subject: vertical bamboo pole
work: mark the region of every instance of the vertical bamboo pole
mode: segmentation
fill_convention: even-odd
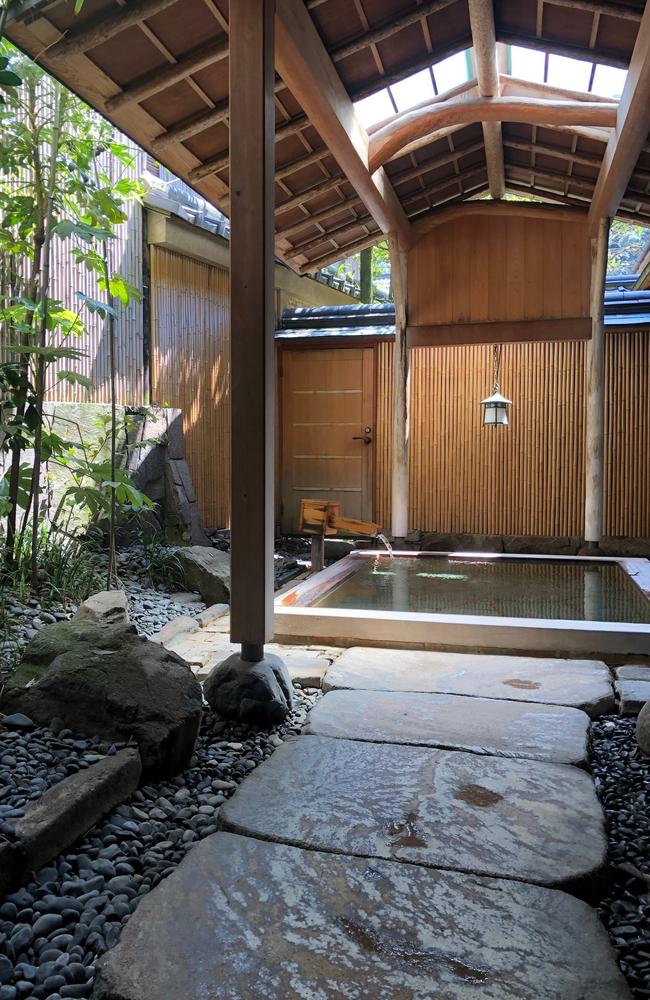
[[[586,406],[585,505],[584,532],[586,545],[597,547],[602,539],[603,524],[604,390],[604,295],[610,219],[600,219],[597,235],[592,240],[591,299],[592,337],[588,344],[587,355]]]
[[[400,250],[396,238],[389,237],[389,245],[396,317],[393,368],[392,473],[391,489],[392,501],[391,534],[396,539],[406,539],[409,526],[409,462],[408,457],[409,443],[408,408],[409,363],[406,341],[407,291],[406,254]]]
[[[231,270],[231,639],[241,644],[243,661],[262,660],[264,643],[273,635],[274,455],[274,219],[274,26],[275,0],[240,0],[230,6],[230,60]]]

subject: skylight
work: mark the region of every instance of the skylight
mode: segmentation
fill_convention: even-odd
[[[600,64],[596,66],[592,87],[591,89],[594,94],[601,96],[620,99],[624,87],[627,74],[625,70]]]
[[[470,69],[469,50],[465,50],[444,59],[424,70],[418,72],[374,94],[355,103],[355,108],[362,124],[368,128],[397,113],[405,111],[438,95],[441,95],[470,80]]]
[[[542,52],[513,45],[509,47],[509,66],[511,75],[519,79],[535,82],[544,82],[545,54]]]
[[[391,116],[395,113],[395,107],[390,97],[388,89],[386,88],[355,103],[355,108],[360,121],[367,128]]]
[[[604,97],[619,99],[622,93],[627,74],[625,70],[591,62],[512,45],[508,47],[508,64],[510,74],[518,78],[533,82],[545,83],[565,89],[594,94]]]
[[[404,111],[422,102],[435,96],[432,76],[430,70],[426,69],[392,85],[390,89],[399,112]]]
[[[548,58],[548,64],[546,80],[548,84],[566,89],[583,92],[588,92],[589,88],[592,66],[589,62],[554,54],[550,54]]]
[[[469,79],[469,64],[467,52],[459,52],[435,64],[432,68],[439,94],[443,93],[456,87],[465,82]]]

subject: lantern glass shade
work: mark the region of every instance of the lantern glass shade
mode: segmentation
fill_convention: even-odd
[[[491,395],[480,402],[483,407],[483,426],[491,426],[508,425],[508,408],[512,401],[504,397],[496,388]]]

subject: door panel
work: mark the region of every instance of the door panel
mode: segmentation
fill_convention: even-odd
[[[372,521],[372,494],[373,444],[364,444],[363,436],[374,437],[374,352],[372,348],[352,349],[285,351],[282,355],[282,478],[283,530],[289,532],[298,530],[300,500],[309,498],[339,500],[343,516]]]

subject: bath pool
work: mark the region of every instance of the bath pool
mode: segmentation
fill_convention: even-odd
[[[650,562],[644,559],[527,556],[471,553],[394,553],[358,551],[297,586],[275,602],[276,637],[303,641],[307,638],[346,645],[371,642],[436,648],[595,654],[650,654]]]

